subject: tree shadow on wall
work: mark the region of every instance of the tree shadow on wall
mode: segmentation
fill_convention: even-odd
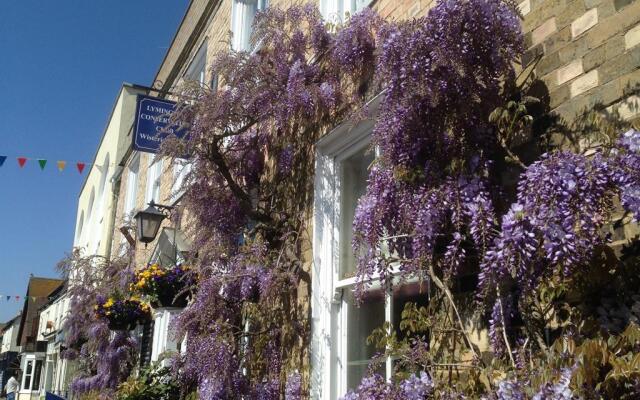
[[[640,83],[630,84],[623,90],[623,95],[613,103],[605,104],[599,101],[583,108],[573,117],[569,119],[554,112],[549,104],[551,100],[549,90],[545,82],[539,79],[532,79],[531,83],[522,94],[539,100],[527,105],[527,110],[533,118],[530,128],[529,142],[515,149],[526,164],[533,162],[542,154],[558,148],[579,153],[590,153],[600,148],[612,145],[620,133],[632,128],[640,129],[640,118],[625,120],[624,115],[637,115],[640,111],[640,98],[634,97],[640,94]]]

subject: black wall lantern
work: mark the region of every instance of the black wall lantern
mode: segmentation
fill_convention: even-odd
[[[153,241],[156,237],[160,228],[162,221],[166,218],[168,213],[173,207],[169,206],[159,205],[151,201],[146,209],[136,213],[135,218],[137,226],[137,239],[141,242],[147,244]]]

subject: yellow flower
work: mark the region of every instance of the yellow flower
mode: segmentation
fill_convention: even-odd
[[[114,305],[114,300],[111,298],[110,298],[104,303],[103,307],[105,308],[109,308]]]

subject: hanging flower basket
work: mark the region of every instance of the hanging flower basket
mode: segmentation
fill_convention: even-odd
[[[182,308],[187,306],[189,295],[187,289],[195,283],[188,267],[178,266],[169,269],[163,268],[156,264],[151,264],[140,269],[135,272],[135,279],[131,287],[131,291],[147,297],[154,308],[167,307],[173,307]]]
[[[99,299],[95,307],[96,316],[100,319],[106,321],[110,330],[131,330],[135,328],[137,324],[146,321],[150,319],[150,309],[149,305],[135,298],[127,299],[116,299],[111,297],[107,299]]]
[[[137,325],[137,321],[113,321],[109,320],[108,325],[109,329],[113,331],[130,331],[134,329]]]
[[[153,308],[169,307],[184,308],[188,303],[188,293],[182,293],[178,294],[172,291],[166,293],[164,292],[158,293],[156,300],[151,300],[150,303]]]

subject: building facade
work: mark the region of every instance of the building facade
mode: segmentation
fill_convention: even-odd
[[[312,346],[310,350],[311,394],[313,399],[337,399],[359,382],[374,351],[365,340],[373,328],[386,322],[393,326],[399,323],[399,313],[407,301],[420,302],[416,285],[411,283],[390,293],[386,293],[357,308],[350,294],[355,281],[351,277],[355,261],[349,250],[354,212],[358,198],[366,191],[367,169],[372,156],[365,152],[370,142],[373,120],[364,120],[353,129],[338,125],[318,143],[312,262],[307,265],[312,277],[311,299],[307,299],[312,311]],[[636,93],[640,77],[640,0],[580,0],[561,2],[550,0],[525,0],[519,4],[527,48],[522,67],[530,67],[538,81],[540,93],[553,111],[569,121],[587,108],[598,106],[604,112],[617,112],[628,121],[640,117],[640,99]],[[156,262],[168,266],[180,262],[182,253],[190,251],[185,212],[180,206],[180,183],[189,167],[185,161],[163,159],[153,154],[132,150],[130,137],[123,134],[130,124],[121,122],[118,133],[104,138],[96,157],[96,163],[104,168],[93,168],[80,195],[75,245],[87,249],[88,254],[111,256],[124,255],[132,244],[135,265]],[[216,88],[218,81],[208,68],[217,52],[228,49],[251,51],[251,25],[256,12],[268,6],[286,7],[302,1],[279,0],[192,0],[152,83],[153,90],[139,90],[146,94],[171,99],[171,92],[186,80]],[[327,21],[338,22],[365,7],[372,7],[385,19],[404,20],[424,15],[436,2],[428,0],[318,0],[317,4]],[[132,216],[152,201],[174,207],[174,212],[184,214],[165,222],[157,239],[147,245],[133,241]],[[179,310],[165,310],[155,315],[155,324],[143,330],[147,338],[142,350],[144,361],[158,361],[165,352],[180,351],[180,344],[174,342],[169,331],[170,321]],[[122,99],[122,116],[115,111],[111,120],[126,120],[133,98]],[[486,332],[477,332],[478,343],[486,348]],[[385,373],[391,374],[393,360],[388,359]],[[375,98],[370,107],[377,107]]]
[[[0,328],[0,388],[4,388],[9,378],[13,375],[17,373],[20,363],[19,359],[20,347],[17,343],[18,332],[21,317],[19,315],[4,323],[3,328]]]
[[[311,396],[317,399],[337,399],[359,383],[375,350],[365,342],[372,329],[387,321],[393,326],[399,324],[399,313],[407,301],[419,302],[418,289],[410,284],[391,293],[387,293],[357,308],[350,295],[354,281],[351,277],[355,261],[349,250],[354,211],[358,198],[366,191],[367,169],[372,157],[365,152],[369,144],[373,121],[362,121],[353,129],[339,126],[317,145],[316,208],[314,215],[314,229],[311,300],[313,339],[310,359],[311,369]],[[639,99],[634,90],[640,81],[640,1],[586,0],[559,2],[551,0],[525,0],[519,4],[527,47],[522,66],[535,65],[533,75],[540,81],[541,96],[548,102],[550,110],[569,121],[588,108],[597,106],[605,112],[619,111],[621,117],[630,120],[640,116]],[[200,66],[210,64],[213,54],[229,45],[224,37],[229,29],[233,35],[230,45],[237,50],[249,50],[250,21],[256,11],[265,5],[262,1],[229,0],[225,1],[193,1],[156,76],[161,88],[169,91],[196,69],[201,82],[217,84],[209,71]],[[408,19],[423,15],[434,5],[435,1],[385,0],[319,0],[318,5],[327,21],[336,22],[364,7],[372,7],[384,18],[397,20]],[[160,186],[164,196],[170,196],[173,177],[169,167],[164,172]],[[486,332],[474,332],[480,347],[487,348]],[[286,7],[294,2],[273,0],[268,5]],[[389,358],[386,363],[386,374],[391,374],[392,362]]]
[[[116,162],[128,148],[127,144],[130,137],[137,94],[144,92],[134,85],[124,83],[120,89],[115,101],[99,143],[92,164],[88,170],[79,195],[73,248],[78,249],[84,257],[99,257],[110,258],[114,228],[114,220],[119,188],[117,178],[121,171]],[[48,393],[67,398],[69,394],[69,384],[74,372],[74,364],[62,357],[64,337],[62,326],[65,317],[69,311],[70,300],[66,293],[66,288],[61,286],[39,310],[37,339],[41,346],[35,365],[39,371],[30,384],[31,388],[30,395],[36,392],[43,397]],[[29,365],[23,365],[24,376],[29,369]],[[65,284],[74,284],[72,275]]]
[[[46,349],[42,376],[40,384],[40,396],[43,397],[48,393],[67,398],[69,394],[69,378],[73,371],[70,367],[70,362],[62,357],[64,335],[62,330],[62,326],[66,312],[68,312],[70,299],[66,295],[66,286],[62,285],[49,296],[49,301],[41,308],[39,321],[38,340],[46,343]]]
[[[40,311],[49,301],[49,297],[65,285],[63,280],[37,277],[32,276],[29,280],[26,293],[24,297],[24,305],[21,313],[17,336],[17,343],[20,347],[20,366],[21,376],[18,400],[25,400],[39,397],[41,387],[47,348],[47,342],[43,340],[40,334]]]

